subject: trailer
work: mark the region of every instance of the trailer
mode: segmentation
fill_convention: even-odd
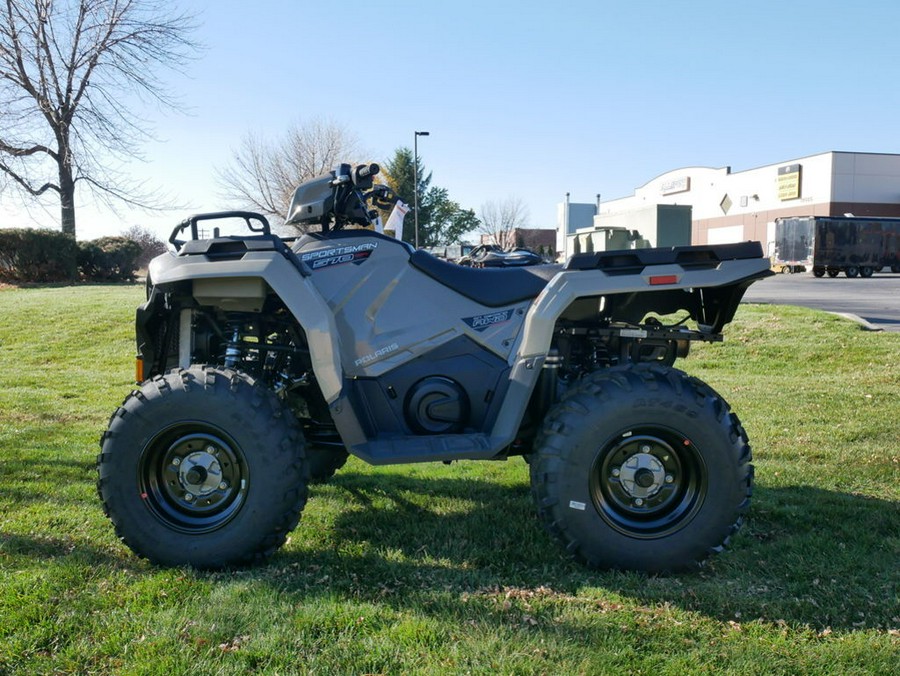
[[[811,269],[815,277],[836,277],[842,272],[848,277],[871,277],[873,273],[887,267],[896,273],[900,272],[900,218],[858,217],[805,217],[776,218],[774,264],[790,272]]]

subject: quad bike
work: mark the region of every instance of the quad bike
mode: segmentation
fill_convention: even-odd
[[[758,242],[573,255],[566,264],[493,269],[458,267],[369,229],[345,229],[349,225],[369,225],[390,191],[373,182],[378,165],[343,166],[296,189],[286,222],[322,230],[287,240],[273,234],[265,217],[245,211],[198,215],[177,226],[170,239],[175,251],[157,257],[149,267],[147,301],[137,309],[137,388],[113,414],[100,443],[98,492],[118,535],[134,552],[159,564],[216,568],[249,564],[273,553],[297,524],[308,495],[308,483],[326,481],[352,454],[372,464],[474,459],[499,460],[522,454],[529,463],[532,492],[540,521],[571,555],[592,567],[661,571],[691,569],[728,543],[749,504],[753,474],[748,436],[726,402],[709,386],[671,366],[696,341],[719,341],[747,286],[771,272]],[[228,217],[244,219],[249,234],[200,238],[197,224]]]
[[[459,260],[457,264],[475,267],[508,267],[532,265],[537,265],[544,262],[540,255],[525,248],[516,248],[508,251],[495,244],[484,244],[476,247],[466,256]]]

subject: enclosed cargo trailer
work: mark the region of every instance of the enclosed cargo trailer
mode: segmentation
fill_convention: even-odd
[[[888,266],[894,273],[900,271],[900,218],[816,217],[781,217],[776,220],[774,264],[782,266],[788,270],[811,269],[816,277],[830,276],[835,277],[842,272],[848,277],[871,277],[873,273]]]

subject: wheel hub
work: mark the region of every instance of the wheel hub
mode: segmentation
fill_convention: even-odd
[[[178,475],[181,486],[187,491],[200,496],[205,496],[220,488],[222,481],[222,468],[213,448],[213,452],[203,451],[190,454],[179,463]]]
[[[624,490],[632,497],[645,499],[653,496],[664,486],[666,473],[663,464],[652,454],[645,452],[639,452],[628,458],[620,469],[619,479]]]

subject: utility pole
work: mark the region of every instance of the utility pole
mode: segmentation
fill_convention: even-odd
[[[414,131],[414,207],[415,241],[415,248],[419,249],[419,216],[418,212],[419,204],[418,194],[419,190],[418,179],[418,161],[417,142],[419,136],[429,136],[431,132],[425,131]]]

